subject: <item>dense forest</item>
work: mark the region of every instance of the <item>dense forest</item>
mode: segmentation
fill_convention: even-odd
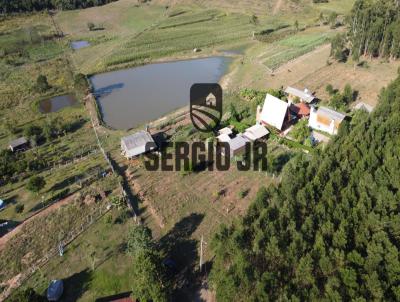
[[[215,258],[210,278],[217,295],[218,301],[274,301],[279,300],[308,301],[319,300],[400,301],[400,205],[400,73],[399,78],[381,93],[379,105],[371,115],[363,111],[357,112],[351,121],[344,122],[338,134],[323,153],[309,158],[306,154],[295,157],[284,169],[283,181],[279,186],[261,190],[245,217],[229,226],[223,226],[212,242]]]
[[[64,10],[81,8],[85,8],[95,6],[103,5],[117,0],[11,0],[0,0],[0,13],[6,14],[16,12],[25,12],[38,11],[48,9],[59,9]]]
[[[381,57],[400,58],[400,0],[357,0],[352,11],[351,21],[349,35],[353,58],[357,59],[363,55],[367,55],[377,57]]]

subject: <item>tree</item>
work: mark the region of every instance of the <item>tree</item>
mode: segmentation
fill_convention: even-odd
[[[170,291],[170,284],[167,278],[165,268],[162,262],[161,254],[157,252],[152,238],[151,231],[148,227],[141,225],[135,225],[129,230],[127,244],[127,251],[132,258],[132,287],[133,295],[141,301],[158,301],[160,302],[167,301]]]
[[[46,76],[44,75],[39,75],[37,78],[36,82],[36,86],[35,86],[37,91],[42,93],[48,91],[46,90],[50,89],[50,85],[49,84]]]
[[[18,290],[16,294],[11,296],[8,301],[13,302],[46,302],[47,300],[46,298],[42,296],[37,293],[31,288],[28,288],[24,290]]]
[[[38,193],[41,189],[43,189],[46,184],[46,182],[44,178],[40,176],[32,176],[29,180],[26,188],[30,191],[34,193]]]
[[[326,93],[327,91],[330,96],[331,96],[335,94],[335,91],[332,85],[330,84],[329,83],[326,87]]]
[[[89,23],[88,21],[87,26],[89,30],[89,31],[93,31],[95,28],[95,27],[94,23],[90,22]]]
[[[253,14],[250,19],[250,23],[254,25],[258,25],[259,23],[258,17],[257,16]]]

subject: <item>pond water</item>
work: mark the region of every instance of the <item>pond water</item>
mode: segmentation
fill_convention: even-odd
[[[223,57],[211,57],[201,59],[152,64],[134,68],[95,75],[91,77],[94,93],[98,102],[105,123],[115,129],[129,129],[153,120],[182,107],[190,104],[190,87],[195,83],[217,83],[227,71],[231,59]]]
[[[80,41],[72,41],[71,43],[71,47],[75,50],[76,50],[90,46],[90,43],[87,41],[82,40]]]
[[[72,95],[60,95],[62,96],[51,97],[53,98],[42,100],[39,104],[39,108],[40,112],[45,113],[56,112],[66,107],[73,106],[77,104],[78,103],[76,98]]]

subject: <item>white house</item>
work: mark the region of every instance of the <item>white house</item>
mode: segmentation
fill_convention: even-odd
[[[297,97],[301,102],[310,103],[314,101],[316,99],[308,89],[300,90],[296,88],[291,87],[287,87],[285,91],[285,93],[287,96],[289,101],[294,102]]]
[[[323,131],[328,133],[332,135],[337,135],[338,131],[340,125],[346,116],[344,114],[340,113],[328,108],[324,107],[320,107],[318,110],[313,107],[311,109],[309,121],[309,126],[314,129]]]
[[[121,149],[122,153],[126,158],[130,159],[136,156],[146,153],[146,152],[154,150],[156,146],[155,142],[149,132],[143,130],[129,136],[121,138]],[[146,147],[147,144],[147,149]]]
[[[288,103],[285,102],[269,94],[267,94],[261,113],[260,118],[260,123],[265,125],[269,125],[281,130],[284,124],[285,119],[288,114]]]

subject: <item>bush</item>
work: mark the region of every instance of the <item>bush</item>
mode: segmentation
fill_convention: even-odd
[[[18,213],[19,214],[23,212],[24,210],[24,205],[22,204],[17,204],[15,207],[15,213]]]
[[[90,22],[89,23],[88,21],[87,26],[89,30],[89,31],[93,31],[95,28],[95,27],[94,23]]]
[[[46,183],[43,177],[39,176],[34,176],[29,179],[29,180],[26,187],[29,191],[36,193],[37,193],[44,187]]]
[[[36,83],[35,87],[37,91],[42,93],[46,91],[51,88],[47,80],[47,77],[43,75],[39,75],[36,81]]]

